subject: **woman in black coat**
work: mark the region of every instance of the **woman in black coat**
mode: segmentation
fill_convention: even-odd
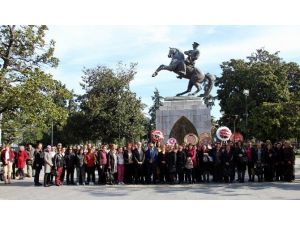
[[[264,163],[265,161],[264,173],[265,181],[267,181],[272,182],[274,178],[275,172],[275,154],[271,143],[267,143],[265,150],[265,158]]]
[[[176,169],[178,176],[179,183],[178,181],[179,185],[180,184],[184,182],[184,173],[186,161],[186,154],[183,150],[183,146],[178,146],[178,150],[176,154],[177,158],[176,163]]]
[[[164,144],[162,147],[161,145],[161,150],[158,154],[158,164],[160,173],[159,174],[159,179],[160,183],[165,183],[167,180],[167,155],[168,155],[166,151],[166,147]]]
[[[196,173],[195,171],[196,175],[196,181],[199,182],[203,182],[203,178],[202,180],[204,169],[203,160],[203,156],[204,152],[203,148],[207,147],[203,145],[199,145],[197,150],[196,153],[196,169],[195,167]]]
[[[244,147],[243,146],[241,141],[239,141],[236,146],[235,148],[236,158],[236,162],[238,174],[238,180],[240,183],[244,183],[245,174],[246,170],[247,159],[246,155],[246,151]]]
[[[167,165],[169,177],[169,180],[171,184],[175,184],[176,178],[176,166],[177,162],[176,164],[177,158],[177,149],[174,148],[174,146],[172,146],[170,151],[167,156]]]

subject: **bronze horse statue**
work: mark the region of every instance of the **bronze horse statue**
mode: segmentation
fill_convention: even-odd
[[[159,71],[164,70],[168,70],[178,74],[177,78],[182,78],[189,79],[187,90],[181,93],[179,93],[175,96],[180,96],[185,94],[191,92],[193,86],[197,87],[196,88],[196,91],[188,95],[192,96],[196,95],[201,89],[199,84],[204,83],[204,94],[199,95],[199,97],[206,97],[210,94],[215,78],[215,76],[208,73],[204,75],[199,69],[195,67],[187,66],[185,63],[185,57],[183,53],[179,50],[176,48],[170,48],[169,52],[168,57],[172,59],[169,65],[160,65],[154,73],[153,73],[152,77],[153,77],[157,76]]]

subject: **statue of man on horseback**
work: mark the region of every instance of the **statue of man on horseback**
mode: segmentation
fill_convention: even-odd
[[[208,82],[204,88],[205,93],[198,96],[201,97],[206,97],[209,95],[212,88],[214,79],[215,79],[214,75],[208,74],[203,75],[201,71],[195,66],[195,62],[199,57],[200,53],[197,48],[199,45],[196,41],[193,44],[193,49],[188,51],[182,52],[176,48],[170,48],[169,52],[168,57],[172,59],[169,65],[160,65],[157,69],[152,76],[153,77],[157,76],[159,71],[164,70],[168,70],[173,72],[177,74],[177,78],[182,79],[182,78],[189,79],[188,87],[186,91],[178,94],[175,96],[180,96],[185,94],[191,92],[193,86],[195,86],[197,90],[189,95],[196,95],[201,89],[200,84],[208,80]],[[184,53],[188,57],[185,58]]]

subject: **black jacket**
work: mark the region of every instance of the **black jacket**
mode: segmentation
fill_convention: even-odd
[[[76,164],[75,162],[76,167],[83,167],[84,165],[84,155],[83,154],[81,155],[77,154],[76,157]]]
[[[34,159],[33,166],[34,169],[40,169],[41,171],[43,164],[44,166],[44,155],[42,151],[36,151],[34,155]]]
[[[266,148],[265,150],[264,159],[264,163],[269,166],[271,166],[275,165],[275,154],[273,150],[274,149],[267,150]]]
[[[65,158],[65,164],[67,168],[74,168],[76,164],[76,155],[72,152],[73,153],[66,154],[64,158]]]
[[[143,150],[142,150],[140,155],[138,149],[135,149],[133,152],[133,162],[134,160],[135,164],[139,164],[137,163],[140,162],[144,163],[145,158],[145,154]]]
[[[186,153],[183,151],[177,151],[177,160],[176,162],[177,168],[184,168],[186,163]]]
[[[228,152],[225,150],[222,154],[222,162],[223,166],[227,167],[229,166],[233,166],[234,160],[234,156],[232,151],[231,150]]]
[[[258,163],[258,150],[257,148],[253,150],[252,153],[252,159],[255,164]],[[261,149],[261,159],[260,163],[264,163],[265,161],[265,150],[263,149]]]
[[[176,152],[172,151],[168,153],[167,156],[167,165],[169,172],[174,173],[172,172],[176,172],[176,168],[177,162],[176,164],[177,160],[177,156]]]
[[[64,167],[65,165],[65,163],[64,156],[57,153],[54,157],[54,164],[55,168],[60,167]]]
[[[127,150],[125,150],[123,155],[124,159],[124,164],[129,164],[129,151]],[[131,153],[132,153],[131,158],[132,156],[132,161],[134,161],[133,158],[134,158],[133,154],[133,150]]]
[[[161,166],[166,166],[167,164],[167,154],[165,151],[164,155],[162,152],[159,152],[158,155],[158,160],[157,158],[158,162],[158,165]],[[164,161],[166,163],[161,163]]]

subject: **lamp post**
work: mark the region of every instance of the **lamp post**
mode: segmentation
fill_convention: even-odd
[[[51,146],[53,146],[54,142],[53,144],[54,134],[53,125],[53,121],[52,119],[51,130]]]
[[[0,147],[2,150],[2,113],[0,113]]]
[[[235,144],[235,139],[236,125],[236,120],[238,117],[238,115],[234,115],[234,130],[233,135],[234,133],[233,140]]]
[[[247,129],[248,119],[248,111],[247,98],[249,95],[249,91],[248,89],[244,89],[243,93],[245,96],[245,119],[246,117],[245,124],[245,129],[246,131],[245,136],[245,140],[246,138]]]

